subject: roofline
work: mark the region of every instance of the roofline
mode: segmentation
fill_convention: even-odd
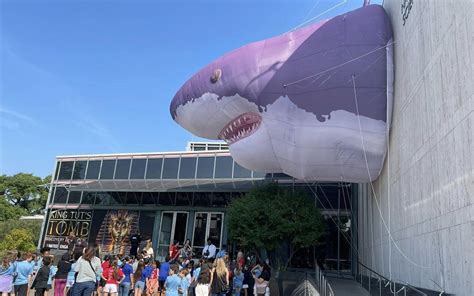
[[[153,152],[131,153],[121,153],[99,154],[93,154],[71,155],[62,155],[56,156],[56,159],[75,158],[86,158],[109,157],[116,157],[135,156],[139,156],[162,155],[172,155],[195,154],[226,154],[230,155],[230,152],[227,150],[208,150],[206,151],[181,151],[159,152]]]

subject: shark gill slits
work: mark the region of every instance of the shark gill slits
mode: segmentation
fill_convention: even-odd
[[[220,69],[215,69],[212,74],[210,78],[210,82],[214,84],[215,83],[219,81],[222,75],[222,70]]]

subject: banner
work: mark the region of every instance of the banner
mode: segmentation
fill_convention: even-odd
[[[92,222],[93,214],[93,210],[67,210],[59,209],[57,210],[52,210],[49,215],[44,241],[43,245],[53,249],[68,250],[68,246],[66,239],[71,232],[74,232],[77,239],[76,245],[86,245],[89,239],[90,227]]]
[[[129,254],[130,248],[130,236],[133,234],[140,234],[143,239],[151,239],[153,234],[153,229],[155,218],[155,211],[116,210],[95,210],[91,229],[89,242],[93,242],[99,245],[102,254]]]

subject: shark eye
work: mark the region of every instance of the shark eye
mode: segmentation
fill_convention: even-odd
[[[210,78],[211,83],[213,83],[213,84],[217,82],[218,82],[222,75],[222,70],[220,69],[215,69]]]

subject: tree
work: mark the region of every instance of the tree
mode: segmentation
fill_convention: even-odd
[[[33,235],[30,230],[24,229],[13,229],[10,233],[5,236],[4,240],[0,242],[0,251],[6,251],[10,250],[23,251],[33,252],[35,249],[34,239]]]
[[[325,225],[321,215],[311,199],[305,193],[298,191],[293,192],[288,189],[280,187],[274,183],[253,189],[242,198],[232,201],[228,210],[228,222],[230,239],[242,246],[257,249],[274,250],[285,241],[289,246],[289,254],[285,266],[287,268],[297,250],[315,245],[323,234]]]
[[[15,207],[19,207],[24,209],[31,214],[42,213],[45,207],[48,194],[48,191],[45,184],[49,184],[51,180],[51,175],[43,179],[32,174],[20,173],[12,176],[6,176],[4,175],[0,177],[0,197],[9,204]]]
[[[4,221],[15,220],[22,216],[27,214],[27,210],[21,207],[16,207],[9,204],[7,202],[5,199],[0,199],[0,221]]]

